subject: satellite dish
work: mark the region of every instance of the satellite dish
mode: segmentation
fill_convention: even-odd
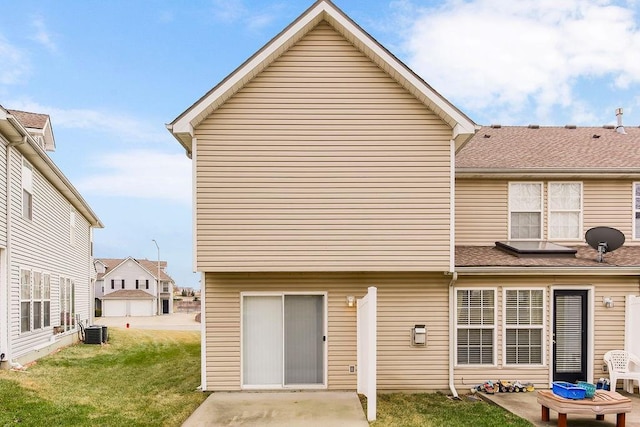
[[[625,237],[622,232],[614,228],[602,226],[600,227],[595,227],[588,230],[585,234],[585,239],[591,247],[598,251],[598,262],[603,262],[603,256],[605,253],[614,251],[623,245],[625,241]]]

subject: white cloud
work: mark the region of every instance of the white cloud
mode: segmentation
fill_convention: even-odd
[[[150,150],[139,149],[122,152],[105,154],[96,160],[94,167],[96,171],[93,175],[75,180],[76,187],[82,192],[97,194],[101,196],[140,198],[147,199],[161,199],[188,204],[191,204],[191,162],[185,154],[171,154]]]
[[[260,9],[254,5],[247,7],[243,0],[213,0],[213,16],[216,20],[227,24],[240,22],[249,30],[255,32],[259,31],[271,24],[276,19],[276,15],[272,9],[279,9],[281,4],[277,3],[265,6],[270,10],[265,11]]]
[[[35,31],[32,34],[30,38],[43,46],[50,51],[53,52],[57,51],[57,46],[53,40],[51,35],[48,31],[43,18],[39,16],[32,19],[32,25]]]
[[[156,142],[160,140],[167,139],[170,135],[162,125],[152,125],[139,119],[123,114],[110,111],[103,111],[95,109],[62,109],[43,105],[28,99],[8,100],[4,107],[8,108],[50,115],[54,129],[58,128],[77,129],[85,129],[113,135],[124,141],[147,142]]]
[[[487,0],[449,0],[437,8],[421,9],[408,6],[406,1],[396,3],[399,10],[411,10],[415,17],[412,24],[404,35],[404,48],[409,57],[409,65],[445,96],[470,109],[503,114],[507,110],[511,117],[523,114],[531,119],[532,111],[536,119],[548,120],[553,108],[574,109],[573,117],[591,118],[579,89],[580,80],[601,79],[613,90],[629,88],[640,83],[640,31],[635,21],[635,11],[629,6],[625,7],[606,0],[525,0],[519,1]]]
[[[4,37],[0,33],[0,84],[14,84],[19,83],[22,78],[30,72],[30,68],[27,60],[25,56],[18,48],[14,46]]]

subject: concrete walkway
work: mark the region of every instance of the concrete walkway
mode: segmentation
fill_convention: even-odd
[[[177,313],[155,316],[137,316],[115,317],[97,317],[93,320],[95,325],[103,325],[109,327],[127,328],[138,329],[169,330],[201,330],[201,324],[195,321],[195,317],[197,313]]]
[[[255,426],[320,427],[368,427],[364,412],[356,392],[350,392],[304,391],[306,392],[217,392],[210,395],[206,400],[186,421],[182,426],[190,427]]]
[[[537,401],[537,391],[533,392],[519,393],[497,393],[493,395],[489,395],[482,393],[476,394],[484,399],[493,403],[516,415],[529,421],[536,426],[543,427],[557,426],[558,413],[552,410],[550,412],[550,422],[541,422],[541,406]],[[567,423],[569,427],[575,426],[586,427],[612,427],[616,426],[616,414],[611,414],[605,415],[604,421],[596,421],[595,416],[591,417],[569,414],[567,417]],[[626,414],[626,427],[640,427],[640,398],[638,394],[631,395],[618,389],[619,393],[630,398],[633,406],[632,412]]]

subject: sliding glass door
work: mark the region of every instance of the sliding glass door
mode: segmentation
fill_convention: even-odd
[[[243,385],[258,388],[262,387],[267,388],[319,386],[324,385],[325,345],[326,339],[324,323],[325,299],[324,295],[281,294],[282,295],[244,295],[242,311],[243,333],[242,345],[243,357]]]

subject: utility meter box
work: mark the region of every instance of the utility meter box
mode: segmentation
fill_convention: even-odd
[[[427,332],[426,325],[420,325],[416,324],[412,329],[412,345],[417,346],[426,346],[426,336]]]

